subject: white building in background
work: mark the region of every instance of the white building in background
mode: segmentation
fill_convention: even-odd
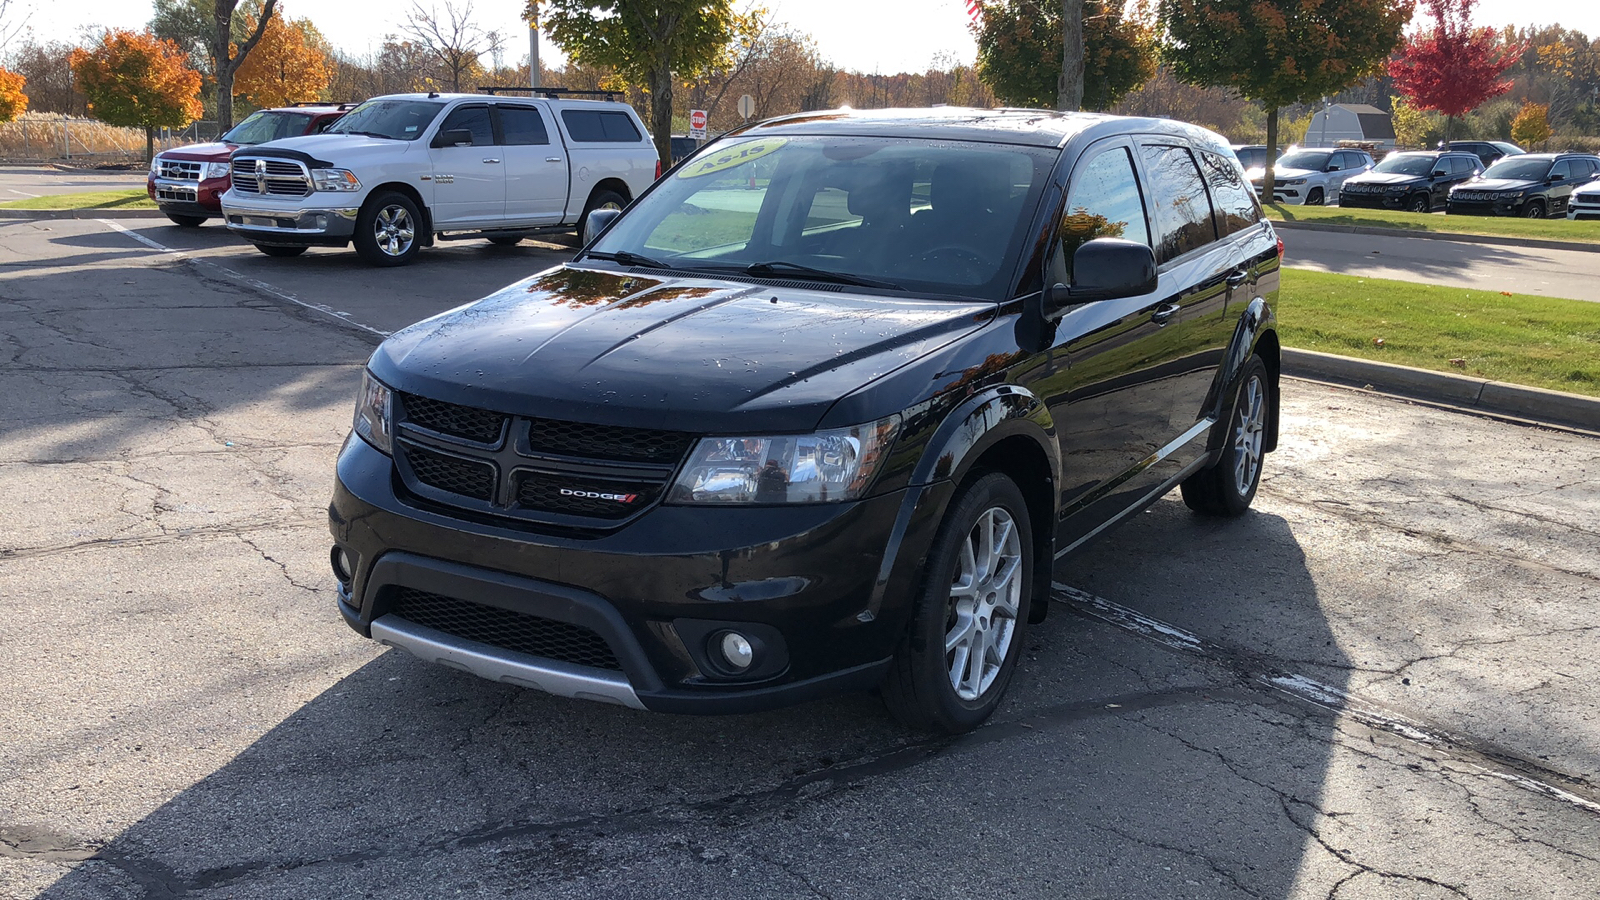
[[[1312,118],[1303,143],[1306,147],[1329,147],[1342,140],[1376,142],[1378,150],[1390,150],[1396,147],[1395,134],[1390,114],[1370,105],[1362,104],[1336,104],[1317,111]]]

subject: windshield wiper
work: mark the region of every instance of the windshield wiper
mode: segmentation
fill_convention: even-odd
[[[397,139],[389,135],[370,131],[350,130],[343,130],[335,132],[331,131],[324,133],[331,133],[369,136],[384,139]]]
[[[673,266],[650,257],[624,250],[615,252],[593,251],[584,254],[584,258],[591,258],[614,261],[632,266],[666,269],[674,268]]]
[[[744,267],[743,273],[760,276],[799,276],[815,280],[897,291],[905,289],[899,285],[891,282],[821,269],[781,260],[754,263]]]

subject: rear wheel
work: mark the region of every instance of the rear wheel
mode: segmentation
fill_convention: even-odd
[[[1546,207],[1542,201],[1534,200],[1528,202],[1524,207],[1522,211],[1523,217],[1531,219],[1542,219],[1546,218]]]
[[[515,246],[523,240],[523,236],[518,235],[516,236],[492,236],[487,239],[493,245],[505,247]]]
[[[580,239],[583,237],[590,213],[599,209],[610,209],[621,210],[628,204],[627,199],[615,191],[608,189],[600,189],[591,194],[579,220],[577,229]]]
[[[207,217],[202,216],[184,215],[172,213],[165,213],[166,217],[178,226],[188,228],[197,228],[207,221]]]
[[[404,265],[412,261],[420,248],[421,215],[415,203],[404,194],[391,191],[372,197],[362,208],[357,218],[354,240],[356,251],[369,264],[388,267]]]
[[[1427,213],[1431,212],[1432,205],[1430,196],[1424,193],[1414,196],[1409,204],[1409,210],[1415,213]]]
[[[993,713],[1013,675],[1020,654],[1029,613],[1035,551],[1025,498],[1014,482],[1004,474],[990,472],[967,485],[953,499],[928,557],[927,578],[910,624],[881,691],[890,712],[904,724],[921,730],[954,734],[975,729]]]
[[[1185,505],[1202,514],[1229,517],[1241,515],[1249,508],[1258,489],[1264,454],[1266,425],[1274,400],[1264,364],[1259,356],[1254,356],[1245,364],[1229,416],[1223,451],[1216,463],[1192,475],[1180,485]]]
[[[1320,188],[1314,188],[1308,194],[1305,203],[1311,206],[1320,206],[1324,204],[1324,191]]]
[[[308,250],[308,246],[290,246],[255,244],[256,249],[265,254],[272,257],[285,258],[299,256]]]

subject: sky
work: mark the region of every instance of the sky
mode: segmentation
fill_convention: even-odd
[[[868,72],[924,71],[940,55],[969,64],[976,55],[963,0],[760,0],[782,21],[812,35],[823,55],[840,68]],[[385,0],[280,0],[280,4],[292,18],[309,18],[326,38],[345,51],[364,54],[380,45],[385,35],[397,32],[411,3]],[[80,28],[98,26],[140,28],[151,18],[151,0],[13,0],[13,5],[32,10],[28,24],[39,39],[72,40]],[[1479,0],[1474,19],[1483,24],[1545,25],[1558,23],[1600,38],[1600,0]],[[504,62],[519,63],[528,55],[526,31],[518,16],[523,0],[472,0],[480,27],[500,30],[511,36]],[[546,40],[540,50],[547,64],[558,54]]]

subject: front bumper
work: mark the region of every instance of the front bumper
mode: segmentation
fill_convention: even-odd
[[[1447,201],[1446,210],[1449,215],[1504,216],[1518,216],[1525,201],[1521,199],[1507,200],[1468,201],[1452,198]]]
[[[261,203],[237,203],[225,195],[220,204],[228,228],[252,243],[297,246],[345,246],[354,234],[359,207],[326,207],[280,206]]]
[[[1378,194],[1371,194],[1365,193],[1357,194],[1341,191],[1338,197],[1339,207],[1378,209],[1393,209],[1397,210],[1405,208],[1411,195],[1407,193],[1390,194],[1386,193]]]
[[[1275,185],[1272,202],[1279,204],[1298,205],[1304,205],[1306,195],[1302,193],[1303,188],[1299,186],[1285,188]],[[1263,199],[1263,186],[1256,183],[1253,187],[1258,199]]]
[[[780,706],[877,684],[896,650],[921,582],[921,566],[954,485],[941,481],[848,504],[734,509],[658,506],[613,532],[580,535],[537,533],[511,523],[471,517],[404,494],[389,458],[356,437],[341,450],[329,523],[334,540],[353,563],[339,587],[339,611],[356,631],[436,662],[563,696],[600,700],[662,712],[738,713]],[[398,614],[409,591],[492,609],[490,617],[511,613],[580,627],[602,638],[616,665],[584,665],[509,648],[481,630],[433,628]],[[719,672],[712,643],[728,627],[750,636],[764,650],[746,678]]]
[[[1575,220],[1582,219],[1600,219],[1600,199],[1590,202],[1585,202],[1574,197],[1570,202],[1567,212],[1567,218]]]
[[[231,185],[228,177],[195,181],[173,179],[152,175],[147,177],[147,195],[154,200],[162,211],[175,214],[213,217],[221,213],[221,198]]]

